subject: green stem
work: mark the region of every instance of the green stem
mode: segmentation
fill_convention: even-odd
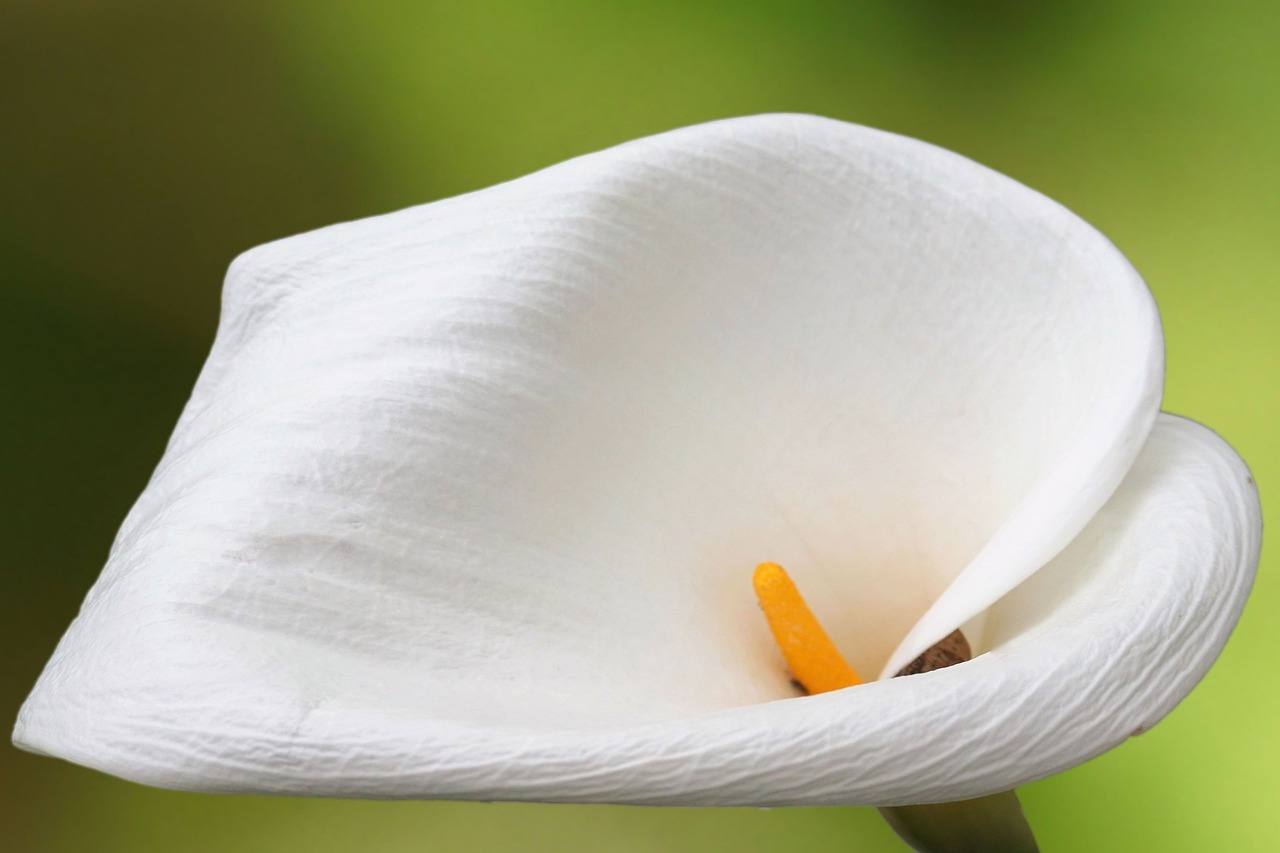
[[[898,835],[917,853],[1037,853],[1038,847],[1015,793],[1009,791],[979,798],[954,802],[879,808],[881,814]]]

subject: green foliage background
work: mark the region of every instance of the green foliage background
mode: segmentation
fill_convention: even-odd
[[[1250,462],[1270,508],[1280,476],[1277,418],[1280,225],[1280,4],[1265,2],[950,2],[939,0],[704,2],[456,2],[5,0],[0,12],[0,508],[0,717],[10,721],[99,569],[115,530],[155,464],[213,337],[222,271],[238,251],[277,237],[481,187],[629,138],[718,117],[775,110],[816,112],[921,137],[986,163],[1060,200],[1107,233],[1146,276],[1162,309],[1168,341],[1167,409],[1210,423]],[[202,796],[152,790],[8,748],[0,749],[0,849],[23,851],[312,851],[317,850],[888,851],[901,849],[871,809],[703,810],[429,803],[383,803]],[[1202,686],[1158,728],[1087,764],[1021,790],[1045,851],[1272,851],[1280,848],[1280,678],[1276,678],[1280,592],[1270,549],[1239,630]]]

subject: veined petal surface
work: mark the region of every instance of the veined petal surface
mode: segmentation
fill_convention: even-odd
[[[21,744],[144,782],[177,788],[351,796],[461,798],[697,805],[896,804],[967,799],[1032,781],[1079,763],[1156,724],[1200,680],[1221,650],[1243,607],[1256,569],[1262,524],[1256,491],[1246,467],[1221,439],[1191,421],[1164,415],[1122,487],[1080,536],[1046,568],[999,603],[991,615],[992,650],[967,663],[923,675],[882,681],[830,693],[615,729],[570,731],[432,718],[386,707],[347,707],[330,700],[292,707],[249,696],[237,673],[207,670],[190,675],[189,696],[148,694],[92,697],[106,707],[65,707],[85,694],[48,684],[30,699],[17,733]],[[148,650],[149,663],[169,664],[159,650]],[[246,697],[233,706],[223,692]]]
[[[870,790],[830,763],[809,783],[783,771],[769,783],[770,761],[892,759],[897,746],[925,740],[902,709],[946,708],[949,686],[985,672],[1032,703],[1043,689],[998,667],[1007,619],[991,611],[988,657],[946,672],[788,703],[789,683],[752,599],[749,570],[762,559],[786,563],[856,668],[885,672],[990,606],[1056,556],[1101,509],[1142,448],[1158,409],[1163,356],[1157,315],[1143,282],[1105,238],[1052,201],[961,157],[913,140],[810,116],[768,116],[707,124],[619,146],[482,192],[293,237],[246,253],[229,271],[218,339],[161,464],[122,528],[105,569],[23,711],[15,741],[124,776],[173,787],[387,796],[459,796],[642,802],[868,802],[991,790],[1013,783],[940,775]],[[885,719],[907,727],[889,738]]]

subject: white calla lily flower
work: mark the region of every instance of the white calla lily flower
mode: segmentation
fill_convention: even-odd
[[[953,153],[895,135],[810,116],[763,116],[707,124],[625,144],[484,191],[289,238],[247,252],[229,270],[218,338],[160,465],[121,529],[105,569],[20,714],[16,744],[147,784],[201,791],[696,805],[907,804],[976,798],[1055,773],[1098,754],[1161,720],[1209,669],[1241,612],[1257,563],[1261,520],[1246,466],[1208,429],[1159,411],[1164,351],[1156,308],[1142,280],[1107,239],[1050,199]],[[784,563],[851,664],[880,681],[798,698],[751,590],[751,569],[764,560]],[[887,677],[961,625],[975,659],[921,676]]]

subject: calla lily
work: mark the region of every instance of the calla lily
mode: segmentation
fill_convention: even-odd
[[[1248,469],[1222,440],[1200,425],[1159,412],[1164,351],[1156,307],[1138,274],[1105,238],[1058,204],[961,156],[907,138],[812,116],[760,116],[695,126],[598,152],[484,191],[269,243],[236,259],[227,276],[219,335],[160,465],[121,529],[105,569],[20,714],[16,744],[151,785],[202,791],[695,805],[914,804],[979,798],[1071,767],[1154,725],[1200,680],[1222,648],[1247,598],[1259,554],[1260,512]],[[751,570],[765,560],[785,564],[844,655],[870,683],[798,698],[751,591]],[[888,677],[960,626],[976,657],[935,673]]]

